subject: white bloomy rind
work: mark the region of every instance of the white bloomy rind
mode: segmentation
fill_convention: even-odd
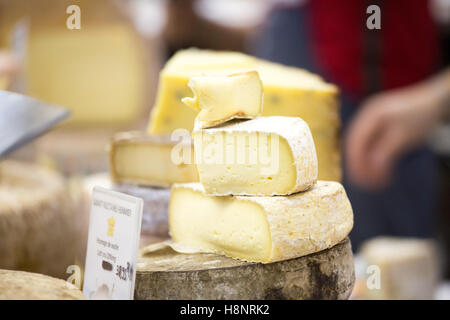
[[[202,169],[201,159],[196,158],[197,166],[199,170],[200,180],[204,185],[207,193],[213,195],[251,195],[260,196],[287,195],[306,190],[310,188],[317,181],[318,173],[318,163],[316,151],[312,135],[309,127],[305,121],[298,117],[270,116],[272,117],[258,117],[252,120],[227,123],[220,126],[206,129],[194,128],[193,134],[194,138],[194,147],[197,153],[199,146],[196,137],[197,134],[232,133],[242,132],[247,133],[262,133],[285,139],[290,147],[293,157],[296,170],[296,182],[294,187],[289,191],[285,193],[280,193],[277,189],[269,193],[258,193],[236,192],[229,191],[225,193],[216,191],[214,187],[202,181]]]
[[[244,196],[230,196],[225,198],[230,200],[254,202],[263,209],[269,227],[271,248],[269,248],[269,255],[259,260],[248,258],[245,252],[239,255],[227,253],[227,250],[239,250],[239,248],[230,248],[226,238],[215,245],[215,249],[198,247],[193,247],[179,239],[176,228],[182,226],[190,225],[189,216],[185,211],[180,216],[186,221],[177,221],[177,227],[174,225],[177,214],[173,208],[169,212],[169,225],[172,237],[178,243],[173,248],[177,251],[177,245],[184,249],[183,253],[188,247],[190,252],[205,252],[221,254],[242,260],[266,263],[294,258],[306,255],[333,247],[348,236],[353,226],[353,210],[343,187],[339,182],[319,181],[308,191],[288,196],[266,197]],[[176,189],[186,189],[197,192],[205,197],[205,201],[223,201],[224,197],[209,197],[200,183],[189,183],[187,184],[175,184],[172,189],[172,196],[176,195]],[[202,227],[191,229],[199,234],[192,234],[189,236],[203,240]],[[205,216],[216,214],[215,212],[202,212]],[[217,216],[223,217],[224,212],[217,212]],[[248,225],[248,231],[252,230],[254,226]],[[240,229],[238,220],[235,228]],[[247,212],[242,212],[243,216]]]

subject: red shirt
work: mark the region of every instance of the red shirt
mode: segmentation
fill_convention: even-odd
[[[371,37],[370,32],[377,40],[376,67],[378,71],[378,90],[384,90],[408,85],[424,79],[434,72],[438,66],[439,56],[437,32],[429,8],[429,2],[425,0],[396,0],[374,1],[352,0],[310,0],[312,41],[314,53],[319,64],[329,81],[336,83],[351,97],[362,98],[368,91],[366,79],[367,75],[367,39]],[[371,4],[378,4],[381,9],[381,30],[367,30],[366,21],[371,14],[366,14],[366,9]]]

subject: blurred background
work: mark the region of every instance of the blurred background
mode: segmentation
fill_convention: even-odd
[[[85,176],[108,171],[107,145],[113,133],[126,130],[145,130],[155,98],[159,72],[165,63],[177,50],[193,47],[209,49],[239,51],[286,65],[303,68],[320,75],[340,88],[341,148],[344,176],[342,180],[354,209],[355,225],[351,237],[354,252],[361,252],[364,242],[379,236],[432,240],[442,278],[450,278],[450,129],[449,125],[450,91],[450,0],[344,1],[322,0],[141,0],[0,0],[0,89],[14,91],[69,108],[72,112],[70,119],[53,131],[13,154],[10,158],[34,162],[65,174],[75,204],[82,207],[87,205],[83,197]],[[66,25],[66,8],[74,3],[81,8],[81,30],[69,30]],[[381,9],[381,29],[367,28],[367,7],[374,4]],[[356,297],[365,293],[355,292]]]

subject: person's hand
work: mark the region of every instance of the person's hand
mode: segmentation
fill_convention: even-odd
[[[438,90],[434,82],[425,82],[421,84],[377,94],[369,98],[360,106],[360,110],[352,122],[346,135],[345,150],[347,171],[351,181],[363,187],[370,189],[382,188],[389,183],[397,161],[404,153],[421,144],[425,141],[432,129],[438,121],[442,112],[442,90]]]
[[[10,53],[0,50],[0,75],[5,75],[10,74],[16,71],[17,69],[17,64],[15,60]]]
[[[0,51],[0,89],[6,89],[8,86],[9,81],[12,75],[17,71],[18,67],[18,65],[12,55],[5,51]]]

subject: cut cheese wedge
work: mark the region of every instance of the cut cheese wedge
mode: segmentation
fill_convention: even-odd
[[[116,135],[111,143],[110,156],[110,165],[111,177],[115,183],[129,183],[139,185],[162,187],[168,187],[176,182],[193,182],[198,181],[198,175],[193,159],[193,151],[191,143],[173,141],[167,136],[149,136],[145,134],[137,132],[124,132]]]
[[[295,258],[332,247],[345,238],[353,227],[353,215],[351,206],[341,183],[318,181],[316,185],[309,191],[288,196],[263,197],[230,196],[224,197],[208,196],[200,183],[176,184],[172,187],[171,199],[169,206],[169,226],[172,239],[181,246],[195,249],[201,252],[217,253],[242,260],[266,263]]]
[[[302,119],[293,117],[260,117],[252,120],[227,123],[221,126],[205,129],[194,129],[193,134],[194,141],[195,157],[200,179],[207,193],[213,195],[255,195],[259,196],[282,195],[287,195],[308,189],[316,182],[318,173],[318,163],[314,143],[309,127]]]
[[[195,119],[196,127],[204,128],[214,126],[235,118],[248,119],[253,118],[261,114],[262,110],[263,94],[263,85],[256,71],[242,73],[225,76],[200,76],[191,78],[188,84],[189,88],[193,91],[194,97],[188,97],[181,99],[185,104],[199,112]]]

